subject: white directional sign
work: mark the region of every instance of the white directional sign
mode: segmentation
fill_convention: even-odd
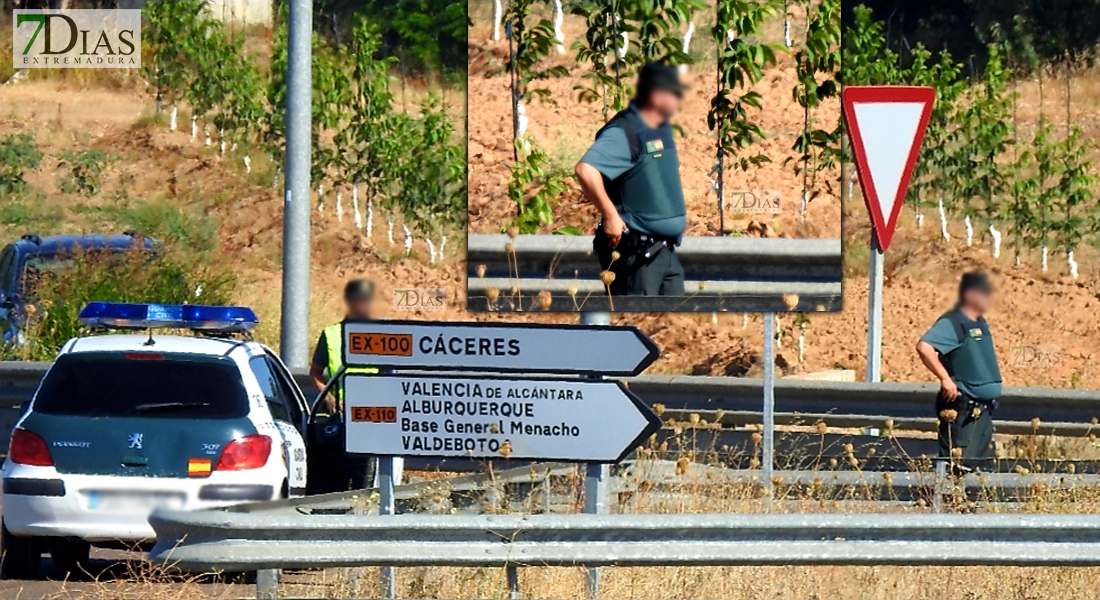
[[[345,382],[346,451],[378,455],[586,461],[591,462],[615,462],[632,451],[660,428],[660,418],[618,382],[549,379],[469,378],[443,376],[349,375]]]
[[[467,323],[379,321],[366,322],[348,321],[344,327],[344,364],[414,369],[578,374],[637,375],[660,355],[657,347],[645,334],[633,327]]]
[[[866,204],[871,215],[879,247],[885,251],[889,246],[931,114],[936,91],[929,87],[875,86],[852,86],[844,89],[842,99],[845,121],[849,133]]]

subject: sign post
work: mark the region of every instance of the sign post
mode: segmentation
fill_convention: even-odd
[[[580,326],[507,325],[490,323],[388,322],[345,322],[343,356],[345,366],[368,365],[383,369],[377,374],[344,376],[346,451],[379,456],[380,514],[393,514],[393,466],[395,457],[418,456],[448,458],[548,460],[572,461],[586,465],[584,513],[599,514],[607,511],[608,464],[620,461],[660,429],[660,418],[620,382],[603,379],[606,375],[637,375],[660,355],[655,343],[634,327],[610,327],[607,316],[600,312]],[[392,598],[395,591],[392,567],[382,571],[382,597]],[[588,569],[585,584],[591,596],[598,597],[599,569]],[[510,597],[518,597],[518,571],[508,570]]]
[[[882,291],[884,280],[884,253],[889,247],[919,153],[935,99],[935,90],[930,87],[884,86],[846,86],[842,93],[842,108],[865,202],[872,220],[871,261],[868,326],[867,380],[874,383],[881,380],[882,322]]]

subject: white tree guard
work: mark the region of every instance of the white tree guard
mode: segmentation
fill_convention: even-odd
[[[970,217],[966,216],[964,220],[965,225],[966,229],[966,243],[967,247],[971,247],[973,240],[973,229]]]
[[[947,220],[943,200],[941,196],[938,202],[938,211],[941,229],[941,237],[946,241],[950,241],[951,238],[947,228]]]
[[[992,237],[992,242],[993,248],[992,255],[994,259],[998,259],[1000,255],[1001,249],[1002,233],[996,229],[993,223],[990,223],[989,230]]]
[[[447,241],[447,235],[442,235],[439,248],[439,257],[442,261],[445,257],[444,253]]]
[[[806,323],[801,323],[799,327],[798,350],[798,361],[800,364],[804,362],[804,346]]]
[[[1046,273],[1048,270],[1048,265],[1049,251],[1048,247],[1044,244],[1041,248],[1041,272]]]
[[[782,329],[781,319],[778,313],[774,314],[775,335],[776,349],[781,349],[782,347],[783,330]]]
[[[393,232],[394,228],[394,221],[392,215],[388,219],[388,228],[387,235],[389,244],[392,245],[394,244],[394,236]]]
[[[742,328],[743,330],[747,330],[749,323],[749,313],[745,312],[744,314],[743,312],[743,319]]]
[[[366,234],[369,239],[372,235],[373,225],[373,199],[368,199],[366,219]]]
[[[319,213],[323,213],[324,209],[324,188],[323,183],[318,185],[318,207],[317,209]]]
[[[250,174],[251,172],[251,161],[249,156],[247,155],[246,154],[243,158],[243,162],[246,170],[246,174]]]
[[[430,256],[429,260],[429,264],[435,264],[436,260],[436,250],[434,245],[430,238],[430,236],[426,236],[425,240],[429,248],[429,252]]]
[[[923,227],[924,217],[923,213],[918,210],[916,213],[916,220],[918,228],[919,229]]]
[[[491,38],[492,41],[500,41],[500,31],[503,12],[502,7],[501,0],[494,0],[493,13],[493,26]]]
[[[204,125],[204,134],[205,138],[204,145],[208,147],[211,146],[210,127],[209,125]]]
[[[628,32],[623,31],[620,36],[622,40],[622,44],[618,48],[618,55],[620,59],[625,58],[628,52],[629,42]],[[621,20],[618,15],[614,15],[613,18],[615,25],[619,24]]]
[[[406,224],[402,224],[402,228],[404,232],[404,244],[406,251],[406,255],[410,255],[413,243],[413,241],[411,233]]]
[[[221,156],[224,156],[226,152],[226,141],[224,135],[224,130],[218,129],[219,143],[219,152]]]
[[[524,103],[518,99],[516,101],[517,127],[517,135],[522,136],[526,134],[527,127],[530,119],[526,116]]]
[[[786,18],[784,25],[784,43],[787,48],[792,48],[792,42],[790,33],[791,29],[791,23],[789,18]]]
[[[229,151],[232,153],[237,151],[238,147],[238,143],[236,142],[232,142],[230,146]]]
[[[362,221],[362,216],[360,210],[358,198],[358,190],[359,184],[352,184],[353,217],[356,230],[361,230],[363,226]]]
[[[1071,277],[1075,280],[1079,278],[1078,264],[1075,260],[1074,251],[1070,250],[1067,255],[1067,262],[1069,270]]]
[[[191,117],[191,141],[195,140],[197,136],[197,116],[193,115]]]
[[[683,37],[682,46],[684,53],[689,53],[690,44],[694,31],[694,23],[690,21],[688,27]],[[679,66],[679,71],[682,75],[688,72],[688,65],[683,64]]]
[[[554,0],[555,13],[554,20],[554,29],[555,39],[557,42],[556,49],[559,54],[565,54],[566,51],[564,46],[565,38],[562,30],[563,20],[563,12],[561,0]]]
[[[170,121],[169,125],[170,131],[176,131],[177,129],[178,106],[174,103],[170,115]]]
[[[341,191],[337,188],[336,195],[336,215],[339,222],[342,222],[343,214],[342,199],[342,195]]]

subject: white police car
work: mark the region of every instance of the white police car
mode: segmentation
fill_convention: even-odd
[[[307,472],[306,447],[302,436],[308,421],[308,407],[300,389],[276,354],[260,343],[233,338],[230,334],[248,332],[258,321],[248,308],[138,304],[91,303],[79,314],[83,323],[99,327],[149,329],[151,333],[104,335],[76,338],[66,343],[12,432],[9,453],[3,465],[1,578],[34,578],[42,553],[49,552],[57,565],[72,571],[87,559],[91,545],[136,545],[156,538],[146,518],[157,506],[188,510],[305,494]],[[204,335],[194,337],[153,334],[154,328],[192,329]]]

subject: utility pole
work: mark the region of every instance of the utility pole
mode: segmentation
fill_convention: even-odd
[[[280,353],[283,360],[290,368],[305,368],[308,362],[308,324],[310,289],[310,222],[311,110],[312,0],[289,0],[288,62],[285,125],[286,132],[283,258]]]

